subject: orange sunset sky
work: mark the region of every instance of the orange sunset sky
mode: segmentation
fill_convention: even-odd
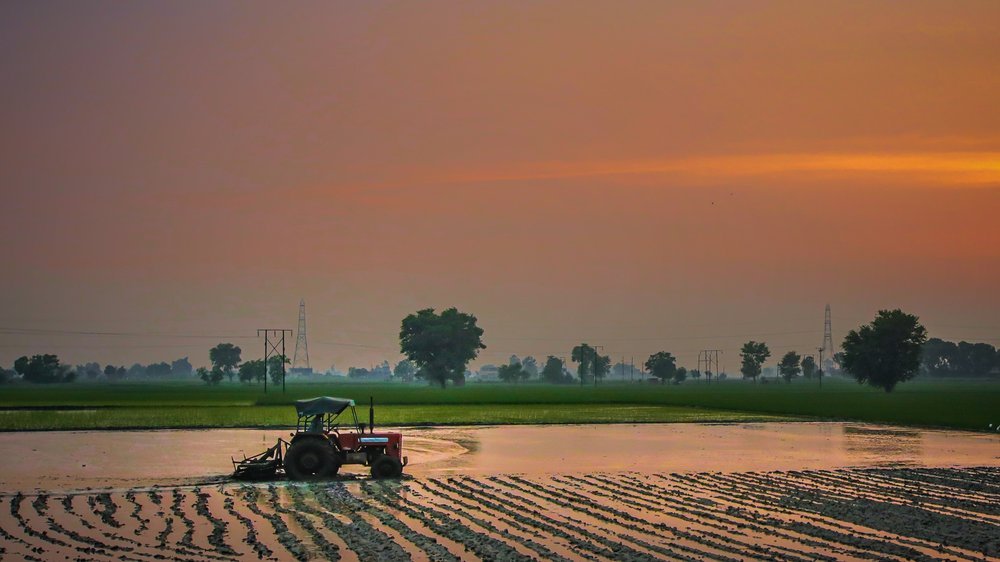
[[[530,354],[566,356],[574,343],[601,344],[616,361],[670,350],[689,368],[702,348],[724,349],[723,366],[738,371],[737,347],[749,338],[767,341],[777,356],[789,349],[812,354],[821,342],[824,304],[832,304],[835,341],[881,308],[900,307],[921,317],[934,337],[1000,343],[1000,1],[888,2],[571,2],[7,2],[0,5],[0,234],[0,361],[6,368],[19,355],[54,351],[68,362],[143,363],[189,356],[195,365],[206,365],[209,346],[231,340],[249,357],[260,355],[257,327],[295,327],[299,297],[307,299],[311,363],[318,369],[398,360],[397,334],[401,317],[420,308],[456,306],[478,316],[488,348],[474,365]]]

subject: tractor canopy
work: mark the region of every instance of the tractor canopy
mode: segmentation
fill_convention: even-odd
[[[312,399],[296,400],[295,405],[299,417],[312,416],[324,414],[329,414],[338,415],[346,409],[355,405],[354,401],[350,399],[331,397],[317,397]]]

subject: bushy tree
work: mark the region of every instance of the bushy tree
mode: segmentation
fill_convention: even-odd
[[[527,356],[521,361],[522,368],[526,373],[528,378],[532,378],[537,377],[539,373],[536,359],[531,356]]]
[[[527,379],[528,377],[527,373],[523,370],[521,363],[516,363],[512,364],[502,365],[498,368],[498,376],[500,380],[510,383],[516,383]]]
[[[597,350],[586,343],[583,343],[572,348],[570,360],[578,364],[577,373],[581,383],[585,381],[586,377],[590,376],[594,359],[597,354]]]
[[[813,356],[807,356],[802,359],[801,366],[802,374],[804,378],[808,379],[812,379],[817,373],[818,368],[815,360]]]
[[[284,366],[290,365],[291,361],[287,356],[278,354],[270,356],[267,360],[267,368],[272,384],[278,385],[282,383],[283,376],[287,370]]]
[[[412,361],[404,359],[398,362],[393,369],[393,376],[405,382],[411,382],[417,371],[416,365]]]
[[[896,310],[880,310],[872,322],[848,333],[843,342],[843,360],[842,367],[861,384],[868,384],[891,392],[898,383],[914,378],[920,367],[922,347],[927,340],[926,330],[920,323],[918,317]]]
[[[165,362],[149,364],[146,368],[146,375],[155,378],[168,378],[172,373],[171,365]]]
[[[193,367],[187,356],[179,359],[175,360],[171,363],[171,372],[174,377],[190,377],[193,372]]]
[[[266,371],[263,359],[255,359],[243,362],[239,367],[238,376],[239,381],[247,383],[255,382],[259,383],[263,381],[266,375]]]
[[[790,383],[793,378],[799,375],[801,371],[800,363],[801,357],[799,354],[793,351],[789,351],[784,355],[779,363],[778,367],[780,375],[784,378],[786,382]]]
[[[673,380],[674,384],[679,384],[686,380],[687,376],[687,369],[683,367],[678,367],[673,376]]]
[[[213,367],[210,371],[204,367],[199,367],[196,373],[199,378],[207,384],[212,385],[217,385],[221,382],[225,375],[221,368],[217,367]]]
[[[757,377],[760,376],[762,367],[765,361],[770,357],[771,353],[766,343],[751,340],[745,343],[741,349],[741,373],[746,378],[752,378],[756,382]]]
[[[480,350],[486,348],[482,341],[483,330],[477,326],[476,316],[460,312],[455,308],[449,308],[436,315],[434,309],[424,309],[403,318],[400,334],[400,351],[419,368],[430,382],[439,384],[443,389],[449,380],[459,383],[464,383],[464,375],[468,363],[477,357]]]
[[[670,352],[660,351],[649,356],[644,365],[646,370],[653,376],[660,379],[664,383],[673,379],[677,371],[676,363],[676,359]]]
[[[61,364],[57,355],[53,354],[43,354],[30,357],[22,356],[15,361],[14,369],[26,382],[39,383],[62,383],[71,382],[75,379],[76,373],[71,366]]]
[[[542,378],[549,383],[555,384],[571,382],[571,378],[564,374],[564,364],[561,359],[550,355],[547,357],[546,362],[541,372]]]
[[[231,343],[221,343],[209,350],[209,357],[213,366],[218,368],[232,381],[234,375],[234,371],[241,361],[241,349],[237,346]]]

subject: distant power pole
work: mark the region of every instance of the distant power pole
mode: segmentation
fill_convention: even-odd
[[[299,369],[303,368],[308,370],[310,366],[306,330],[306,320],[304,299],[300,299],[298,324],[296,344],[292,365],[292,369]]]
[[[293,330],[285,329],[257,329],[257,336],[260,337],[262,332],[264,336],[264,390],[267,394],[267,387],[268,377],[267,375],[268,359],[280,354],[280,358],[282,378],[282,392],[285,393],[285,379],[286,375],[285,366],[286,355],[285,346],[285,334],[291,334]]]
[[[720,366],[720,361],[719,354],[723,350],[713,349],[699,351],[698,364],[698,369],[705,375],[708,382],[710,385],[713,365],[715,369],[714,373],[718,373]],[[704,369],[701,368],[704,363]]]

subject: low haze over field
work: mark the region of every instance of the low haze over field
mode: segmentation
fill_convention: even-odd
[[[920,317],[934,338],[1000,343],[1000,33],[1000,2],[506,3],[215,3],[23,2],[0,4],[0,209],[0,264],[0,364],[30,353],[56,352],[68,362],[149,362],[189,355],[200,365],[220,335],[257,354],[256,328],[294,326],[300,296],[308,302],[311,363],[320,369],[398,359],[399,320],[419,308],[455,306],[477,316],[487,345],[478,362],[502,363],[510,355],[567,355],[581,340],[603,345],[615,362],[667,348],[690,366],[701,348],[723,348],[729,372],[738,370],[738,346],[749,338],[766,339],[777,356],[790,348],[809,353],[822,343],[824,304],[832,304],[835,343],[879,309],[900,307]]]

